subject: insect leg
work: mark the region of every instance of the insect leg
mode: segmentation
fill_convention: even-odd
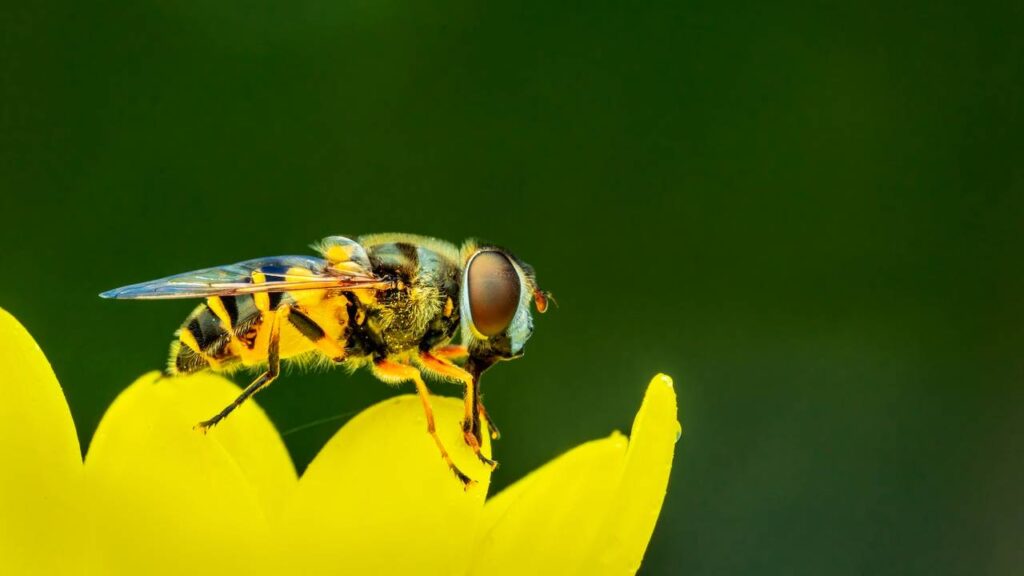
[[[316,345],[317,349],[335,362],[342,362],[345,357],[345,349],[341,344],[329,337],[321,326],[298,307],[293,305],[289,308],[288,317],[289,323],[301,334]]]
[[[457,345],[447,345],[433,349],[430,353],[437,358],[445,360],[456,360],[466,358],[469,354],[468,350],[465,346]],[[477,394],[478,399],[477,406],[478,417],[484,419],[488,424],[490,431],[491,439],[499,439],[501,435],[499,429],[489,415],[483,404],[479,394]]]
[[[420,359],[424,367],[431,372],[462,382],[465,387],[465,412],[462,427],[466,444],[471,447],[478,459],[496,469],[497,462],[483,455],[481,449],[480,407],[479,388],[477,381],[469,372],[453,364],[449,360],[435,356],[429,352],[421,352]]]
[[[263,388],[269,385],[278,376],[280,363],[279,345],[280,341],[280,321],[281,315],[289,315],[289,306],[281,306],[276,312],[272,312],[271,327],[268,341],[268,369],[247,387],[243,391],[234,401],[211,418],[197,424],[194,428],[205,433],[208,429],[216,425],[249,398]]]
[[[478,417],[482,418],[487,422],[491,437],[494,441],[501,437],[500,431],[488,413],[482,401],[481,395],[477,394],[477,407]]]
[[[469,353],[467,347],[459,345],[445,345],[431,350],[431,355],[435,356],[442,359],[450,360],[463,359],[467,357]]]
[[[476,483],[463,473],[454,463],[436,432],[433,412],[429,397],[430,393],[419,371],[415,367],[402,364],[386,359],[376,360],[373,366],[373,371],[378,377],[387,382],[394,382],[413,381],[416,387],[426,416],[428,433],[430,434],[449,468],[463,484],[466,489]]]

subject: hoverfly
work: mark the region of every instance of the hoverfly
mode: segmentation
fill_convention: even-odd
[[[195,427],[205,432],[278,377],[281,360],[318,360],[354,369],[365,366],[381,381],[394,384],[413,381],[425,409],[428,430],[449,468],[467,488],[472,482],[454,463],[437,434],[423,373],[465,385],[464,439],[479,459],[493,468],[497,463],[481,454],[481,418],[490,422],[480,396],[480,375],[498,361],[520,357],[533,329],[530,301],[543,314],[550,296],[538,288],[533,269],[503,248],[468,241],[461,247],[433,238],[400,234],[379,234],[352,239],[333,235],[312,246],[321,256],[284,256],[263,258],[189,272],[102,292],[102,298],[131,299],[205,298],[174,335],[166,375],[189,374],[205,370],[226,372],[242,367],[261,368],[261,373],[231,404]],[[450,345],[456,330],[461,330],[462,345]]]

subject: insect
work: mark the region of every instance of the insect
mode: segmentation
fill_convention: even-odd
[[[281,360],[326,362],[354,369],[367,366],[378,379],[391,384],[413,381],[426,413],[427,428],[449,468],[467,488],[473,481],[456,466],[436,432],[428,390],[422,374],[465,384],[465,410],[462,426],[464,439],[479,459],[493,468],[497,463],[481,453],[481,419],[486,420],[498,438],[480,397],[480,375],[497,362],[521,356],[533,329],[531,303],[543,314],[550,295],[538,289],[533,269],[503,248],[468,241],[460,247],[434,238],[401,234],[378,234],[352,239],[333,235],[312,246],[321,255],[268,257],[189,272],[102,292],[102,298],[131,299],[205,298],[176,332],[166,371],[167,375],[189,374],[205,370],[227,372],[244,367],[257,368],[262,372],[230,405],[195,427],[205,432],[278,377]],[[457,330],[461,330],[462,345],[450,344]]]

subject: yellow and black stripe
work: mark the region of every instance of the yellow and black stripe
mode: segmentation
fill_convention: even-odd
[[[170,362],[168,368],[170,374],[189,374],[210,368],[219,369],[238,361],[239,357],[237,346],[243,346],[252,351],[259,326],[262,321],[262,313],[258,308],[253,295],[235,296],[211,297],[192,312],[177,333],[177,341],[172,345]]]

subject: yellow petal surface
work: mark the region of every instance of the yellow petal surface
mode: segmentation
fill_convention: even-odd
[[[674,447],[682,431],[677,419],[677,403],[672,381],[668,376],[658,375],[650,383],[642,406],[634,421],[622,476],[605,519],[590,554],[586,555],[581,574],[635,574],[639,568],[656,523],[665,497],[674,454]]]
[[[278,568],[280,573],[309,574],[457,574],[465,571],[490,478],[490,468],[480,463],[463,441],[460,423],[463,412],[463,401],[435,396],[432,400],[439,436],[460,468],[479,483],[466,491],[446,466],[427,431],[424,413],[418,397],[407,395],[381,402],[353,418],[325,446],[304,473],[277,540],[279,555],[285,563]],[[485,436],[484,452],[489,454],[489,443]]]
[[[680,433],[676,412],[676,398],[670,377],[658,375],[650,384],[628,441],[620,434],[579,446],[535,471],[488,502],[479,532],[475,558],[469,573],[492,576],[506,574],[633,574],[638,570],[664,499],[676,441]]]
[[[193,424],[214,414],[237,396],[241,389],[214,374],[160,380],[155,373],[140,378],[114,401],[99,425],[86,458],[86,482],[95,525],[98,553],[104,570],[113,574],[261,573],[270,536],[269,526],[298,482],[289,456],[276,430],[254,402],[247,402],[207,435],[193,430]]]
[[[0,466],[0,574],[76,574],[83,566],[86,548],[80,514],[82,468],[81,455],[73,421],[62,391],[45,356],[31,336],[9,313],[0,308]]]

